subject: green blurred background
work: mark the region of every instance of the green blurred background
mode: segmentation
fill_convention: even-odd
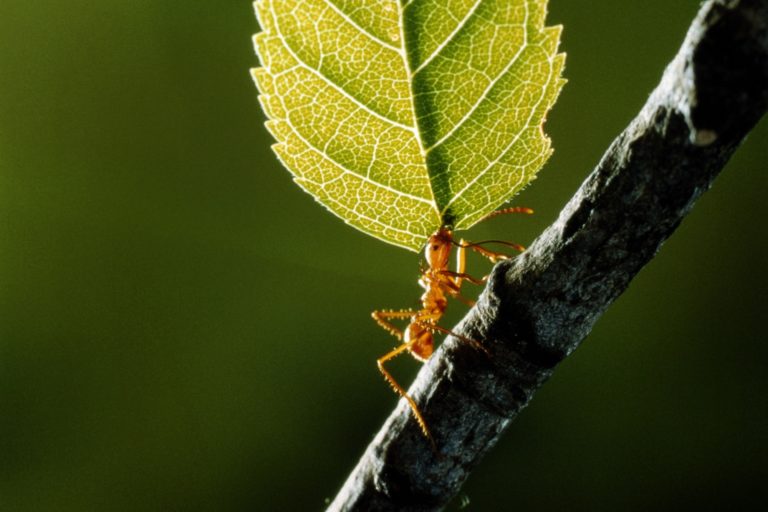
[[[418,298],[416,255],[360,234],[333,217],[295,186],[273,156],[248,69],[256,64],[249,37],[258,29],[249,2],[3,0],[0,4],[0,511],[173,511],[318,510],[333,496],[396,400],[376,370],[374,360],[394,344],[368,317],[373,308],[410,306]],[[764,120],[671,240],[604,317],[581,348],[563,364],[463,488],[471,510],[669,510],[692,506],[737,509],[768,500],[768,348],[765,343],[766,231],[763,220],[768,150],[768,123]],[[530,242],[553,219],[614,138],[642,105],[680,43],[699,2],[551,0],[549,22],[563,24],[568,83],[546,126],[557,150],[538,180],[517,202],[537,209],[535,217],[493,219],[468,235]],[[401,381],[408,382],[418,365],[405,359],[394,366]]]

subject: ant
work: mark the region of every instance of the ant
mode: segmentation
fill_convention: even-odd
[[[486,249],[482,245],[490,243],[503,244],[521,252],[525,249],[518,244],[497,240],[469,243],[461,239],[458,243],[454,240],[452,230],[446,226],[442,226],[428,238],[424,253],[427,267],[421,269],[421,275],[418,282],[424,291],[420,298],[422,309],[386,310],[379,310],[372,312],[372,318],[385,330],[403,343],[377,360],[378,368],[395,392],[406,399],[424,435],[434,444],[425,420],[413,398],[400,386],[384,366],[386,362],[405,352],[409,353],[420,362],[426,362],[434,351],[434,334],[438,332],[455,336],[459,339],[488,354],[487,350],[476,341],[455,333],[437,324],[447,309],[449,296],[471,307],[475,303],[461,295],[461,285],[465,280],[478,285],[484,284],[488,276],[481,279],[475,278],[465,272],[466,249],[470,249],[487,258],[494,264],[511,256]],[[482,221],[501,214],[516,213],[533,214],[533,209],[521,207],[513,207],[495,211],[483,218]],[[449,270],[448,265],[453,246],[457,247],[457,267],[455,271]],[[392,319],[411,319],[405,329],[400,329],[393,324]]]

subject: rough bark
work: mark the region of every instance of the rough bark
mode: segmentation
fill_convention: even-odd
[[[558,220],[543,233],[521,257],[498,264],[478,302],[456,329],[460,334],[482,342],[492,357],[450,337],[423,368],[410,390],[424,414],[438,447],[436,453],[421,433],[403,399],[367,449],[329,509],[333,511],[418,511],[442,509],[457,492],[470,472],[560,362],[578,346],[607,307],[625,290],[631,280],[652,258],[724,166],[737,147],[768,108],[768,0],[710,0],[705,3],[690,28],[686,40],[643,109],[606,152],[602,160],[561,212]]]

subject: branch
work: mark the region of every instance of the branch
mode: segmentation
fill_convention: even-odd
[[[625,290],[631,280],[652,258],[724,166],[737,147],[768,108],[768,3],[764,0],[708,0],[698,14],[681,49],[639,115],[611,145],[602,160],[559,215],[559,219],[543,233],[521,257],[498,264],[478,302],[457,327],[458,334],[484,342],[492,358],[451,336],[421,370],[410,391],[422,410],[439,450],[434,453],[402,399],[367,449],[329,509],[333,511],[441,510],[458,491],[470,472],[563,359],[578,346],[607,307]]]

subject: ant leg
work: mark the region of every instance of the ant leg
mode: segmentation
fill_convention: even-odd
[[[524,214],[533,214],[534,212],[531,208],[523,207],[510,207],[494,211],[482,218],[477,222],[481,222],[500,215],[521,213]]]
[[[466,247],[489,259],[492,263],[496,263],[501,260],[509,259],[511,256],[506,254],[490,250],[483,247],[481,245],[492,243],[504,245],[508,246],[520,252],[524,251],[525,247],[516,243],[499,240],[486,240],[478,242],[468,243],[467,242]]]
[[[447,292],[450,296],[466,305],[466,306],[471,308],[475,305],[475,301],[464,296],[458,291],[452,289],[448,289]]]
[[[461,239],[458,245],[457,254],[457,261],[456,272],[453,281],[456,285],[457,289],[457,292],[461,285],[463,279],[469,277],[465,275],[466,263],[466,247],[465,240]]]
[[[384,368],[384,363],[406,351],[410,350],[416,340],[413,340],[408,343],[404,343],[378,359],[377,364],[380,371],[392,388],[397,393],[407,401],[421,429],[434,448],[436,448],[434,441],[427,427],[426,422],[414,400],[408,394],[396,381],[388,371]]]
[[[464,342],[467,343],[477,350],[484,352],[487,356],[491,356],[490,352],[476,340],[463,336],[452,331],[446,328],[440,326],[436,324],[425,322],[420,321],[419,324],[425,328],[431,331],[436,331],[447,335],[451,335]]]
[[[460,290],[453,280],[448,280],[440,283],[440,289],[455,299],[463,303],[469,307],[473,307],[475,305],[475,301],[467,298],[459,292]],[[453,277],[457,277],[465,279],[471,279],[471,282],[481,282],[468,274],[460,274],[450,271],[445,270],[443,271],[438,271],[439,274],[447,275]]]
[[[522,245],[510,242],[498,240],[490,240],[472,243],[467,243],[462,239],[459,245],[469,248],[487,258],[493,263],[497,263],[500,260],[509,259],[510,255],[486,249],[480,246],[489,243],[494,243],[504,245],[511,247],[519,252],[523,252],[525,249]],[[510,207],[494,211],[482,218],[477,222],[481,222],[500,215],[517,213],[530,214],[534,213],[531,208],[523,207]]]
[[[385,310],[377,310],[372,312],[371,316],[377,324],[399,340],[402,340],[404,335],[403,331],[391,323],[388,319],[399,319],[410,318],[416,314],[416,312],[412,310],[391,311]]]
[[[467,248],[468,248],[487,258],[492,262],[495,263],[501,260],[512,258],[511,256],[506,254],[490,250],[482,247],[482,245],[494,243],[495,244],[506,245],[520,252],[524,251],[525,247],[516,243],[500,240],[486,240],[478,242],[467,242],[462,238],[460,242],[451,241],[452,243],[458,247],[460,252],[464,253]],[[463,265],[461,263],[458,268],[463,269]],[[463,270],[456,273],[460,273],[463,274]],[[460,284],[461,279],[457,280]]]
[[[480,285],[484,284],[487,280],[485,277],[481,279],[476,278],[469,274],[462,272],[456,272],[448,270],[442,270],[437,272],[440,274],[447,275],[456,278],[469,281],[473,284]]]
[[[481,281],[468,274],[465,272],[466,262],[466,243],[462,238],[459,243],[452,242],[458,246],[457,255],[457,271],[443,270],[438,271],[439,274],[446,275],[450,277],[446,284],[443,288],[453,297],[470,307],[474,306],[475,302],[461,295],[460,290],[463,280],[467,280],[475,284],[481,284]]]
[[[418,339],[403,344],[377,359],[377,365],[380,371],[393,390],[407,401],[423,433],[429,440],[434,450],[436,450],[436,446],[434,441],[423,417],[416,403],[384,367],[384,363],[404,352],[409,351]],[[403,331],[392,324],[388,319],[398,318],[396,319],[410,318],[418,313],[412,310],[390,311],[377,311],[372,312],[372,317],[377,323],[381,327],[401,341],[404,335]]]
[[[472,250],[480,254],[490,260],[494,264],[501,260],[505,260],[510,258],[509,255],[489,250],[482,247],[478,245],[471,246]]]

